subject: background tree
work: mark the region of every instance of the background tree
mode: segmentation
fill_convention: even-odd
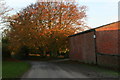
[[[80,6],[75,3],[71,3],[63,2],[60,3],[56,2],[42,2],[40,3],[33,4],[27,7],[15,15],[9,18],[10,26],[10,30],[7,35],[9,36],[10,43],[11,43],[9,48],[15,52],[17,53],[20,49],[22,46],[26,46],[29,48],[33,48],[37,50],[42,50],[45,56],[46,53],[52,53],[50,54],[56,56],[58,52],[69,50],[68,47],[68,36],[78,32],[83,31],[86,29],[84,28],[89,28],[85,25],[86,11],[86,7],[84,6]]]
[[[11,10],[12,9],[10,9],[7,7],[5,2],[3,1],[5,0],[0,0],[0,17],[1,17]]]
[[[12,8],[8,8],[8,6],[6,6],[6,4],[4,0],[0,0],[0,25],[4,23],[8,14],[7,13],[12,10]]]
[[[8,8],[6,5],[5,1],[4,0],[0,0],[0,29],[1,27],[0,32],[0,36],[1,34],[0,39],[0,44],[2,39],[2,46],[1,44],[2,48],[2,54],[3,58],[8,57],[10,57],[10,52],[8,48],[8,44],[9,44],[8,38],[6,34],[8,32],[6,28],[6,24],[8,23],[6,23],[8,12],[12,10],[13,9]]]

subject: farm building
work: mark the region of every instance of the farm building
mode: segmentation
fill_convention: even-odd
[[[96,64],[109,67],[119,67],[120,63],[119,65],[120,55],[120,51],[119,53],[120,46],[117,44],[120,44],[120,38],[117,36],[120,34],[119,25],[120,21],[112,23],[105,25],[101,26],[97,28],[92,29],[76,34],[69,36],[70,46],[70,54],[69,56],[71,60],[77,60],[81,62],[92,64]]]

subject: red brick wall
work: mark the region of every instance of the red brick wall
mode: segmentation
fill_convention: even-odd
[[[118,54],[118,23],[114,23],[109,25],[96,29],[96,41],[97,51],[98,53],[111,54]]]
[[[120,55],[120,23],[118,23],[118,29],[119,27],[118,32],[118,54]],[[119,67],[118,71],[120,72],[120,56],[119,57],[118,61]]]
[[[111,68],[118,70],[119,67],[120,69],[119,59],[120,61],[120,56],[116,56],[106,55],[102,55],[98,54],[97,57],[97,61],[98,65]]]
[[[118,22],[116,23],[114,23],[100,28],[96,29],[96,40],[97,52],[99,53],[103,53],[101,54],[103,55],[99,54],[98,53],[97,60],[98,65],[109,67],[117,69],[120,67],[119,62],[120,58],[119,56],[115,56],[119,54],[118,49],[119,51],[119,47],[118,47],[120,40],[117,39],[119,38],[118,31]]]
[[[96,51],[97,51],[95,54],[95,39],[93,38],[94,32],[94,31],[89,32],[81,34],[71,37],[70,38],[70,59],[74,60],[78,60],[86,63],[96,63],[96,53],[103,53],[101,54],[97,54],[97,64],[100,65],[108,67],[115,67],[113,68],[119,67],[120,63],[120,56],[119,57],[115,55],[120,55],[120,31],[118,33],[118,29],[120,29],[120,26],[118,26],[119,23],[117,22],[115,23],[113,23],[96,29],[95,28],[96,32]]]
[[[81,52],[81,47],[78,47],[79,45],[82,45],[81,41],[80,41],[80,39],[78,39],[78,36],[70,37],[70,59],[72,59],[72,60],[81,60],[82,61],[84,59],[82,58],[82,54],[81,54],[82,52]],[[82,35],[81,38],[82,38]],[[78,40],[77,39],[78,39]]]
[[[91,32],[90,32],[82,34],[76,36],[70,37],[70,59],[74,60],[78,60],[82,62],[89,63],[95,63],[96,62],[95,57],[95,42],[93,41],[95,41],[93,37],[94,33],[94,31],[93,31]]]

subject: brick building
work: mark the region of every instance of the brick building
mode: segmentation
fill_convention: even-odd
[[[69,36],[70,46],[70,59],[75,60],[76,60],[86,63],[92,64],[96,64],[109,67],[119,67],[119,61],[120,55],[119,50],[120,48],[118,44],[120,43],[119,36],[118,38],[119,31],[120,27],[119,29],[119,24],[120,22],[113,22],[115,23],[111,23],[106,25],[100,26],[100,27],[89,30],[76,34]]]

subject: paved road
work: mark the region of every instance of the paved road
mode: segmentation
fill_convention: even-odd
[[[24,74],[22,78],[90,78],[88,77],[80,72],[81,71],[76,71],[76,68],[78,68],[73,65],[60,64],[56,62],[39,62],[34,61],[30,62],[32,65],[31,69],[26,73]],[[74,68],[70,69],[72,68],[68,66],[72,66]]]
[[[72,62],[71,63],[68,59],[65,63],[65,60],[60,60],[55,61],[51,61],[47,62],[43,61],[27,61],[32,65],[31,69],[22,76],[23,79],[27,78],[31,79],[29,78],[48,78],[49,80],[49,78],[53,79],[60,78],[64,79],[62,78],[67,78],[71,80],[72,78],[72,80],[76,79],[75,80],[80,78],[84,79],[83,78],[86,80],[85,78],[88,78],[86,79],[91,80],[91,78],[105,78],[105,80],[111,80],[112,77],[113,79],[114,80],[115,80],[114,78],[118,78],[119,77],[117,76],[110,75],[106,74],[101,73],[103,72],[97,71],[97,70],[92,68],[92,67],[85,66],[78,63]],[[106,79],[107,78],[109,79]],[[117,79],[118,80],[120,79]]]

